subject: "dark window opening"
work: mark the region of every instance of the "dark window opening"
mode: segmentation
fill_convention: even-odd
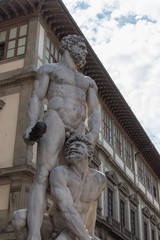
[[[124,201],[120,200],[120,216],[121,226],[125,226],[125,205]]]
[[[112,190],[108,188],[108,216],[113,216],[113,191]]]
[[[135,235],[135,213],[132,209],[131,211],[131,229],[132,235]]]
[[[144,240],[148,240],[147,226],[147,224],[148,223],[144,222]]]
[[[3,44],[0,44],[0,61],[4,59],[4,55],[5,43],[1,43]]]
[[[155,240],[155,232],[152,228],[152,240]]]

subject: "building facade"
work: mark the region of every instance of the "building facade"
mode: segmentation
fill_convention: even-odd
[[[1,0],[0,3],[0,154],[0,240],[11,240],[15,239],[14,231],[11,225],[11,217],[14,210],[26,208],[28,193],[33,181],[36,165],[36,145],[32,146],[26,146],[23,140],[23,134],[27,125],[27,112],[28,104],[31,94],[36,71],[42,64],[50,62],[58,62],[60,58],[58,49],[59,43],[63,36],[70,34],[78,34],[83,35],[64,5],[61,0]],[[138,121],[87,41],[86,42],[88,50],[87,62],[86,66],[82,69],[83,73],[93,78],[96,82],[99,90],[98,95],[101,111],[101,124],[99,134],[99,138],[96,146],[94,160],[91,164],[91,166],[105,173],[107,180],[107,186],[98,203],[96,229],[95,227],[96,235],[101,239],[107,240],[120,239],[151,240],[160,240],[160,196],[159,192],[160,178],[160,156]],[[44,100],[41,112],[41,120],[47,108],[46,102]],[[48,190],[48,209],[52,202]],[[86,132],[87,130],[87,120],[86,122]]]

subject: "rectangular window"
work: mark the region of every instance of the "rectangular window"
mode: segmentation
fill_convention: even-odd
[[[128,140],[124,139],[124,159],[126,163],[126,164],[132,171],[133,167],[132,160],[131,145],[126,141]]]
[[[47,36],[46,46],[45,61],[47,63],[54,63],[59,61],[60,59],[60,55],[57,48],[56,47],[54,42],[48,37]]]
[[[144,240],[148,240],[148,233],[147,224],[148,223],[144,222]]]
[[[152,186],[153,196],[156,198],[158,198],[158,193],[157,195],[158,191],[157,185],[157,181],[152,175]]]
[[[131,231],[132,235],[135,235],[135,213],[131,208]]]
[[[108,190],[108,216],[113,216],[113,192],[109,187]]]
[[[151,192],[152,191],[151,186],[151,176],[150,172],[146,166],[145,169],[145,182],[147,189]]]
[[[112,145],[113,145],[112,130],[111,124],[111,120],[105,112],[106,111],[102,110],[101,118],[102,124],[102,134],[105,140]]]
[[[9,29],[5,31],[1,31],[0,34],[0,61],[14,57],[22,55],[24,55],[26,50],[27,34],[27,24],[23,24]]]
[[[125,202],[124,201],[120,199],[120,218],[121,226],[125,226]]]
[[[155,186],[153,186],[153,195],[156,199],[157,195],[157,191]]]
[[[145,183],[144,176],[144,165],[142,161],[140,160],[142,159],[137,158],[137,162],[138,176],[139,180],[144,184]]]
[[[117,153],[122,157],[122,135],[118,129],[116,128],[118,127],[114,127],[114,145],[116,146],[114,146]]]
[[[155,240],[155,232],[152,228],[152,233],[151,231],[152,236],[152,240]]]
[[[5,43],[1,43],[3,44],[0,44],[0,61],[4,59],[4,55]]]

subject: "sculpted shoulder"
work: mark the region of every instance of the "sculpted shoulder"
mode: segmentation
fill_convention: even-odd
[[[85,76],[88,83],[88,88],[92,88],[97,92],[98,92],[98,88],[95,81],[91,78],[89,76]]]
[[[37,72],[37,76],[46,75],[44,74],[49,74],[53,71],[57,69],[58,65],[58,63],[46,63],[48,64],[44,64],[41,66],[40,67]]]
[[[53,168],[50,174],[50,178],[49,176],[50,181],[50,185],[57,187],[55,186],[59,185],[64,185],[66,184],[66,180],[68,175],[68,167],[66,166],[58,166],[54,168]]]
[[[105,186],[107,182],[107,180],[105,174],[104,174],[101,172],[97,170],[90,168],[90,173],[94,174],[94,176],[98,184],[99,182],[100,185],[104,185]]]

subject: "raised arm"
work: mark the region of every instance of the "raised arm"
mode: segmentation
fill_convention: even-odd
[[[28,126],[24,134],[24,141],[28,144],[32,144],[34,143],[29,140],[29,135],[31,131],[31,130],[34,126],[39,118],[40,114],[41,107],[42,101],[45,97],[48,88],[49,82],[49,75],[51,71],[51,66],[48,64],[44,64],[46,65],[42,65],[37,72],[35,81],[34,82],[32,95],[30,99],[28,110]]]
[[[93,144],[94,146],[97,140],[100,126],[100,112],[99,105],[98,101],[97,94],[98,89],[95,82],[90,77],[89,79],[90,83],[89,87],[90,86],[87,93],[87,97],[88,115],[88,120],[89,134],[88,132],[87,136],[91,141]]]
[[[57,167],[52,170],[52,171],[50,175],[50,181],[51,191],[53,198],[54,203],[56,204],[57,208],[60,212],[60,216],[62,216],[63,220],[64,223],[65,221],[66,226],[71,232],[72,234],[80,240],[90,240],[89,234],[88,233],[85,228],[84,224],[79,214],[75,208],[74,209],[74,205],[72,197],[71,192],[67,185],[65,173],[62,170],[63,167]]]

